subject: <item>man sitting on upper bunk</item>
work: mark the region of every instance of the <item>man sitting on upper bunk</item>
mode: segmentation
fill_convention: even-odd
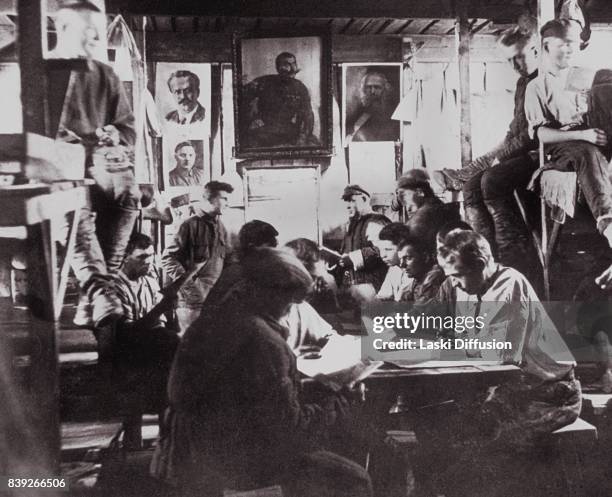
[[[538,75],[538,53],[537,20],[526,16],[520,18],[517,26],[503,33],[498,44],[519,77],[516,84],[514,114],[507,133],[502,143],[461,170],[443,170],[435,175],[450,189],[463,189],[466,217],[469,224],[489,241],[499,260],[506,265],[514,267],[526,275],[531,276],[535,269],[530,266],[531,262],[537,260],[526,228],[514,198],[514,190],[524,190],[538,166],[537,160],[530,157],[529,152],[537,148],[536,142],[528,133],[528,127],[524,107],[526,86]]]
[[[572,66],[572,59],[581,42],[580,33],[581,27],[575,20],[561,19],[547,22],[541,29],[542,45],[542,73],[527,86],[525,108],[531,136],[542,142],[554,168],[560,170],[575,171],[588,205],[596,221],[598,230],[612,247],[612,183],[609,176],[609,134],[612,130],[612,114],[609,109],[612,95],[611,71],[601,70],[592,78],[587,70]]]
[[[453,317],[483,317],[483,326],[466,327],[463,333],[456,332],[454,338],[477,339],[480,343],[498,341],[510,343],[510,347],[502,349],[484,349],[477,347],[463,349],[468,359],[501,361],[520,367],[520,375],[492,388],[483,387],[470,392],[453,392],[454,401],[419,409],[414,430],[422,444],[415,458],[415,476],[444,486],[439,493],[449,496],[482,496],[499,495],[499,480],[505,473],[504,485],[519,485],[504,489],[504,495],[521,495],[517,464],[524,464],[524,457],[516,457],[519,450],[528,458],[534,445],[541,437],[577,420],[581,406],[581,387],[574,375],[575,361],[529,282],[516,270],[497,263],[492,256],[491,247],[484,237],[472,231],[456,229],[446,235],[438,256],[447,275],[437,297],[441,310]]]

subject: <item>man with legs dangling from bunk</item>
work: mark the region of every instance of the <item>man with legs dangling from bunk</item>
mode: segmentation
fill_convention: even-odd
[[[499,46],[519,77],[516,85],[514,115],[505,138],[498,146],[460,170],[445,169],[434,174],[437,180],[449,189],[463,189],[466,220],[474,229],[488,240],[501,262],[518,270],[531,279],[537,275],[533,264],[537,257],[514,196],[514,190],[524,191],[538,165],[537,160],[529,156],[529,152],[537,148],[537,143],[528,134],[528,127],[524,109],[525,91],[528,83],[538,75],[538,44],[536,19],[525,16],[520,18],[517,25],[503,33],[499,41]]]
[[[572,59],[581,42],[581,25],[573,20],[560,19],[547,22],[541,29],[542,45],[542,73],[529,84],[526,91],[525,106],[530,135],[543,143],[545,155],[550,157],[550,167],[562,171],[574,171],[589,208],[596,222],[597,229],[612,247],[612,183],[610,179],[610,147],[609,142],[612,132],[612,70],[593,71],[572,65]]]
[[[51,121],[58,122],[57,139],[80,143],[86,148],[86,176],[94,179],[96,183],[91,188],[91,206],[81,210],[77,231],[75,251],[71,263],[80,287],[81,294],[74,321],[76,325],[101,327],[122,315],[121,305],[115,294],[109,274],[119,270],[138,213],[139,193],[130,159],[136,136],[133,114],[121,81],[109,66],[93,58],[102,37],[106,36],[104,6],[101,0],[80,1],[76,0],[60,1],[56,18],[57,44],[51,55],[55,58],[84,61],[83,67],[70,69],[64,89],[57,79],[50,78]]]

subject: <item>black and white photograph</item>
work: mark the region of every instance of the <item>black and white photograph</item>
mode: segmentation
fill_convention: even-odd
[[[210,128],[210,99],[211,87],[210,64],[156,63],[156,101],[163,124],[171,128],[176,126],[182,129],[191,129],[195,133],[201,133],[202,129],[208,136]]]
[[[236,156],[264,157],[271,154],[275,156],[286,155],[290,156],[327,155],[331,152],[331,69],[329,40],[327,36],[295,36],[251,38],[236,36],[234,43],[234,92],[236,121]]]
[[[0,494],[15,497],[387,497],[612,497],[612,2],[605,0],[250,1],[0,0],[0,415]]]
[[[164,137],[163,141],[164,155],[163,161],[164,184],[166,188],[177,187],[187,187],[202,186],[207,182],[210,177],[210,171],[208,168],[208,163],[205,159],[205,151],[204,140],[192,139],[185,138],[185,135],[172,135]]]
[[[343,64],[343,117],[345,143],[362,142],[398,141],[400,137],[400,121],[391,118],[400,101],[402,87],[401,80],[402,68],[401,64],[374,64]]]
[[[106,38],[107,26],[107,20],[104,1],[83,2],[79,14],[79,19],[74,14],[75,10],[74,3],[57,0],[41,0],[40,5],[41,10],[49,19],[52,23],[53,29],[49,36],[42,39],[42,45],[43,57],[49,60],[75,60],[89,58],[108,63],[108,47]]]

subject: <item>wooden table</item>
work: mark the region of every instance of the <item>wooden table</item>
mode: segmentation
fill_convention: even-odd
[[[516,366],[470,361],[430,361],[407,367],[399,367],[387,362],[364,381],[368,391],[367,396],[370,404],[376,404],[378,411],[387,413],[392,406],[398,401],[398,394],[403,397],[403,402],[415,407],[442,402],[456,398],[462,394],[491,386],[498,385],[516,377],[520,374],[520,369]]]

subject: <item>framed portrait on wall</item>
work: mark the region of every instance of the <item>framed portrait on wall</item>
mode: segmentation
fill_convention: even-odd
[[[197,139],[193,139],[180,134],[170,134],[164,136],[162,149],[163,151],[163,173],[164,189],[171,189],[174,187],[200,187],[210,181],[210,170],[208,158],[207,140]]]
[[[210,135],[211,81],[211,65],[203,63],[161,63],[156,63],[156,75],[155,98],[161,120],[165,128],[174,128],[182,133],[190,133],[195,138],[198,134],[200,139]]]
[[[318,33],[248,37],[244,35],[235,35],[233,49],[235,144],[235,157],[240,158],[308,157],[332,155],[332,124],[331,47],[329,35]]]
[[[402,88],[402,63],[373,63],[371,64],[343,64],[342,80],[343,84],[343,97],[342,114],[344,147],[353,142],[394,142],[401,139],[401,130],[400,121],[390,119],[400,101]]]

